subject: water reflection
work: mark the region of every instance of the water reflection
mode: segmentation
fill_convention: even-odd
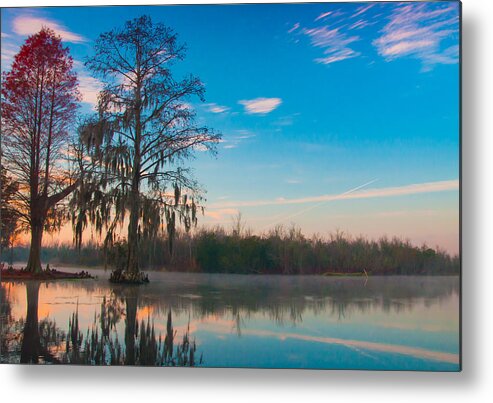
[[[457,370],[459,363],[458,297],[459,281],[457,277],[412,277],[372,278],[365,284],[364,280],[352,278],[280,277],[158,274],[147,287],[132,287],[110,284],[103,280],[53,283],[27,282],[2,282],[2,362],[65,363],[95,365],[191,366],[196,365],[313,368],[426,369]]]
[[[122,290],[118,290],[120,297],[113,294],[109,300],[103,297],[99,314],[95,314],[92,326],[86,330],[85,337],[79,325],[79,306],[68,319],[68,328],[66,332],[58,327],[55,322],[48,319],[38,320],[40,282],[29,281],[25,284],[27,309],[25,319],[15,320],[11,313],[11,306],[5,287],[2,287],[2,361],[9,356],[8,352],[18,354],[20,363],[36,364],[41,363],[67,364],[106,365],[176,366],[194,366],[202,363],[202,355],[196,363],[196,342],[190,339],[189,332],[185,332],[181,341],[173,349],[176,333],[173,329],[171,310],[167,314],[166,333],[164,339],[155,333],[154,325],[149,317],[139,322],[137,318],[138,296],[138,288],[130,287],[122,296]],[[123,316],[125,318],[124,345],[119,345],[117,325]],[[15,334],[16,329],[22,329],[19,337]],[[18,340],[22,340],[19,351]]]
[[[30,282],[26,284],[27,304],[27,310],[23,333],[20,361],[22,363],[38,363],[41,352],[41,346],[39,333],[38,312],[39,283]]]

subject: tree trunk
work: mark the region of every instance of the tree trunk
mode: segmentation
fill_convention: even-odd
[[[26,269],[32,273],[38,273],[42,271],[41,262],[41,247],[43,232],[43,224],[41,220],[37,220],[33,222],[31,230],[31,241],[29,257]]]
[[[139,238],[138,229],[140,206],[140,181],[141,159],[141,133],[142,129],[141,122],[141,94],[140,71],[140,62],[141,58],[140,49],[138,46],[136,55],[137,65],[137,83],[135,91],[135,134],[134,147],[133,172],[130,196],[130,215],[128,229],[128,258],[127,271],[133,279],[137,280],[139,271]]]
[[[132,190],[131,194],[130,203],[131,203],[130,210],[130,215],[128,229],[128,253],[127,272],[133,275],[137,274],[139,271],[139,236],[138,232],[139,212],[139,197],[138,190],[136,191]]]

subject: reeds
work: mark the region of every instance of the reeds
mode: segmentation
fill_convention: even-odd
[[[253,274],[349,274],[353,273],[373,275],[402,274],[458,274],[460,270],[460,261],[458,256],[452,256],[442,250],[430,248],[426,245],[416,246],[402,239],[383,237],[377,240],[372,240],[361,237],[351,237],[339,231],[326,237],[318,236],[307,237],[296,227],[285,228],[280,225],[268,232],[260,235],[253,235],[251,231],[227,230],[221,227],[197,230],[193,234],[180,232],[175,235],[173,253],[169,252],[166,238],[162,237],[154,240],[142,239],[140,249],[140,264],[141,268],[173,271],[230,273]],[[83,247],[80,253],[66,245],[58,245],[44,248],[44,260],[58,264],[101,266],[105,264],[104,254],[97,244],[90,244]],[[113,257],[108,261],[117,270],[119,261],[125,260],[125,249],[118,241],[107,255]],[[27,251],[17,248],[13,251],[19,261],[27,257]]]

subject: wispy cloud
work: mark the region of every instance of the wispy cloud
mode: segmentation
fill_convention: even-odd
[[[98,102],[98,97],[99,93],[103,87],[103,84],[98,80],[88,75],[83,71],[78,71],[79,89],[82,96],[82,101],[91,105],[96,106]]]
[[[217,103],[209,103],[205,105],[208,111],[214,113],[218,114],[227,112],[231,109],[229,107],[216,104]]]
[[[1,38],[8,38],[12,36],[6,33],[2,32],[1,33]]]
[[[19,47],[13,44],[3,41],[2,40],[1,52],[2,68],[4,69],[9,68],[13,61],[15,56],[18,52],[19,51]]]
[[[402,3],[384,5],[366,4],[359,6],[348,12],[339,10],[332,10],[319,14],[314,20],[314,27],[297,27],[289,32],[298,37],[307,36],[310,40],[312,46],[323,49],[323,55],[313,60],[324,65],[358,57],[362,54],[355,44],[365,38],[354,33],[377,24],[382,27],[372,42],[379,54],[389,61],[402,57],[413,57],[422,60],[424,71],[431,69],[435,64],[453,64],[458,62],[458,45],[446,45],[447,39],[458,33],[458,6],[449,2],[438,3],[418,2],[415,3]],[[390,12],[386,20],[382,20],[382,13],[373,12],[378,7],[387,7]]]
[[[343,31],[340,27],[335,28],[331,28],[327,25],[321,27],[306,29],[303,32],[310,37],[312,45],[323,49],[323,56],[314,60],[318,63],[329,64],[358,56],[360,53],[351,48],[349,45],[359,40],[360,38],[354,35],[349,35]]]
[[[355,18],[363,14],[367,11],[371,9],[376,4],[369,4],[365,6],[361,6],[356,9],[356,12],[349,18]]]
[[[219,220],[236,215],[237,213],[238,215],[238,210],[233,208],[227,208],[223,209],[206,209],[203,214],[207,217],[213,218],[215,220]]]
[[[349,28],[350,30],[355,29],[362,29],[369,26],[373,25],[376,23],[371,23],[365,20],[361,19],[358,20],[350,25]]]
[[[408,4],[398,6],[390,16],[388,22],[381,31],[381,36],[373,41],[379,54],[389,61],[403,57],[413,57],[422,61],[425,70],[429,70],[434,64],[454,64],[458,62],[458,46],[443,46],[446,39],[458,34],[458,5],[448,3],[438,7],[436,2],[431,6],[425,3]]]
[[[82,96],[82,102],[87,103],[94,107],[97,105],[99,92],[103,89],[103,83],[97,79],[91,76],[85,67],[83,62],[78,60],[74,59],[73,67],[77,74],[79,82],[79,90]]]
[[[338,200],[361,199],[402,196],[416,194],[440,192],[458,190],[459,188],[459,180],[450,180],[448,181],[443,181],[406,185],[406,186],[382,188],[369,189],[351,193],[325,195],[290,199],[280,198],[272,200],[233,201],[229,202],[212,204],[211,207],[218,208],[249,207],[253,207],[273,205],[290,205],[325,202]]]
[[[292,27],[292,28],[288,30],[288,33],[291,33],[297,30],[300,26],[300,24],[299,23],[295,23]]]
[[[278,119],[274,122],[273,121],[273,125],[278,126],[284,127],[286,126],[290,126],[294,124],[294,118],[295,116],[299,116],[299,114],[293,114],[291,115],[283,116]]]
[[[251,114],[266,114],[271,112],[280,106],[283,101],[279,98],[264,98],[260,97],[262,98],[258,98],[250,100],[241,100],[237,102],[244,106],[246,113]]]
[[[333,13],[332,11],[328,11],[330,12],[325,12],[321,14],[317,17],[316,17],[314,21],[317,21],[325,18],[326,17],[327,17]]]
[[[349,21],[351,15],[338,9],[324,12],[318,15],[314,20],[315,26],[302,28],[298,26],[296,30],[290,30],[289,32],[300,37],[304,36],[309,38],[311,45],[323,49],[323,55],[313,60],[317,63],[324,64],[328,64],[356,57],[361,54],[349,45],[361,39],[357,36],[352,34],[348,26],[356,23],[353,21]],[[363,27],[364,23],[360,22],[359,27]],[[298,38],[295,42],[299,42]]]
[[[247,130],[237,130],[233,132],[235,133],[234,134],[225,136],[224,137],[220,142],[224,143],[223,148],[226,149],[232,149],[236,148],[245,140],[252,138],[256,136],[255,134],[250,132]]]
[[[30,14],[31,15],[21,15],[16,17],[12,22],[12,29],[16,34],[24,36],[33,34],[40,31],[44,27],[48,27],[54,30],[57,34],[61,36],[63,41],[75,43],[80,43],[88,41],[80,35],[70,31],[67,28],[53,20]]]

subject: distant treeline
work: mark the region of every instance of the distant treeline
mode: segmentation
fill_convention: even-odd
[[[141,240],[140,266],[145,269],[187,272],[256,274],[315,274],[348,273],[389,274],[459,274],[459,258],[425,246],[417,247],[404,240],[383,238],[375,241],[360,237],[352,238],[338,232],[327,237],[314,236],[310,238],[305,237],[299,229],[279,227],[261,236],[253,235],[249,232],[238,229],[231,231],[218,227],[213,229],[200,229],[193,234],[177,233],[173,241],[172,253],[169,247],[169,239],[159,238],[153,241]],[[116,242],[106,253],[96,244],[85,244],[79,251],[72,246],[64,244],[42,248],[42,262],[53,265],[106,266],[112,268],[125,268],[126,257],[126,242]],[[26,261],[29,253],[28,247],[16,247],[11,251],[4,250],[2,261]]]

